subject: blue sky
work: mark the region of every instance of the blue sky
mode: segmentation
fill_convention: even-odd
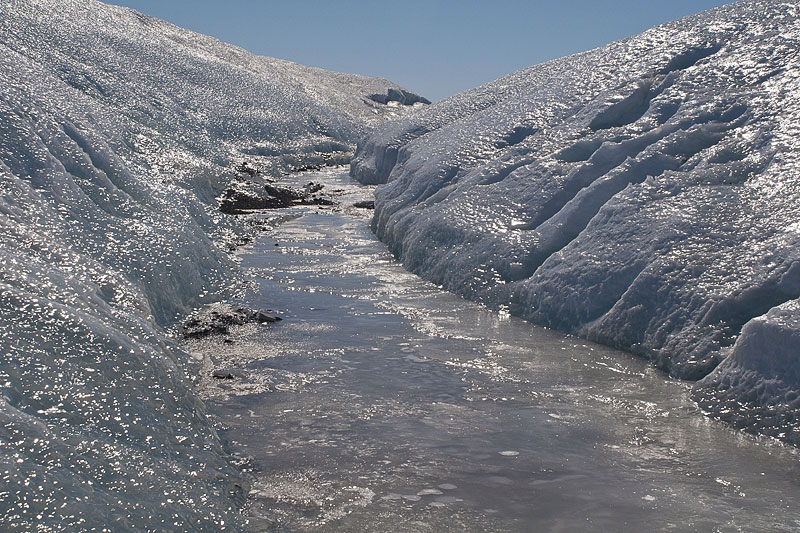
[[[663,2],[582,0],[540,1],[506,0],[485,1],[459,0],[405,0],[397,2],[345,0],[107,0],[240,46],[253,52],[337,71],[385,77],[427,97],[434,101],[492,80],[515,70],[551,59],[596,47],[640,32],[652,26],[727,3],[713,0],[668,0]]]

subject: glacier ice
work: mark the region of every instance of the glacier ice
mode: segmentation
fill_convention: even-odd
[[[247,230],[245,225],[217,210],[217,198],[242,162],[249,162],[268,174],[279,175],[294,166],[318,164],[348,156],[357,139],[377,123],[402,111],[379,103],[371,95],[401,93],[413,101],[413,94],[384,80],[330,72],[263,57],[123,8],[88,0],[13,0],[0,2],[0,351],[0,520],[9,531],[144,530],[228,530],[238,528],[235,507],[245,492],[238,470],[222,450],[212,424],[192,387],[193,362],[164,331],[197,305],[231,294],[236,267],[219,243]]]
[[[695,393],[702,407],[732,422],[800,444],[797,410],[800,385],[798,332],[800,285],[800,129],[800,5],[796,2],[742,1],[670,23],[607,46],[531,67],[447,99],[381,127],[359,144],[350,173],[363,183],[382,183],[377,192],[373,229],[410,270],[465,296],[537,322],[645,356],[676,377],[699,380]]]

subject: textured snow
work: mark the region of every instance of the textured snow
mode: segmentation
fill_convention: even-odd
[[[696,394],[707,410],[743,425],[800,443],[796,419],[800,386],[798,330],[800,286],[800,150],[800,9],[797,2],[740,2],[651,29],[633,38],[525,69],[433,105],[379,129],[359,145],[350,173],[364,183],[387,183],[377,190],[373,229],[409,269],[464,296],[556,328],[640,354],[675,376],[701,380]],[[787,426],[777,431],[766,419],[779,403]]]
[[[333,73],[263,57],[122,8],[87,0],[13,0],[0,4],[0,352],[0,520],[9,531],[148,530],[228,530],[238,527],[234,507],[246,493],[193,389],[191,361],[163,331],[179,317],[199,304],[230,294],[235,265],[217,242],[234,239],[245,227],[217,210],[217,197],[243,160],[275,175],[297,165],[322,163],[327,155],[344,158],[371,125],[401,111],[370,100],[370,95],[403,90],[386,81]]]

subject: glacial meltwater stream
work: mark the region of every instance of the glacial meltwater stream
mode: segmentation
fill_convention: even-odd
[[[222,380],[205,379],[206,402],[220,419],[222,436],[252,474],[247,513],[276,520],[283,531],[457,532],[468,531],[790,531],[800,529],[800,473],[797,450],[733,430],[702,415],[688,397],[688,384],[670,379],[639,358],[503,316],[449,294],[405,271],[369,230],[370,211],[352,207],[353,202],[370,198],[373,190],[353,184],[341,168],[294,178],[322,183],[341,203],[337,208],[299,207],[284,213],[286,220],[242,254],[242,266],[255,283],[245,302],[254,307],[276,310],[285,320],[272,326],[242,326],[226,339],[220,337],[190,342],[190,351],[211,356],[217,369],[227,369],[235,378]]]

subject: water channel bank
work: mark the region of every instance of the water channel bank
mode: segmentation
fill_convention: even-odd
[[[248,511],[295,531],[639,531],[647,529],[721,531],[786,531],[800,528],[800,491],[797,450],[742,433],[704,417],[689,398],[687,384],[671,379],[634,356],[543,329],[487,310],[443,291],[404,270],[368,230],[370,211],[352,206],[370,197],[373,189],[353,184],[342,169],[295,176],[297,183],[319,182],[336,197],[339,206],[302,206],[281,214],[284,222],[241,254],[241,266],[255,284],[243,302],[256,308],[275,310],[285,320],[265,327],[254,324],[235,328],[230,336],[190,341],[188,350],[214,360],[209,369],[228,369],[233,379],[203,379],[207,406],[220,420],[220,433],[231,449],[244,458],[252,476]]]

